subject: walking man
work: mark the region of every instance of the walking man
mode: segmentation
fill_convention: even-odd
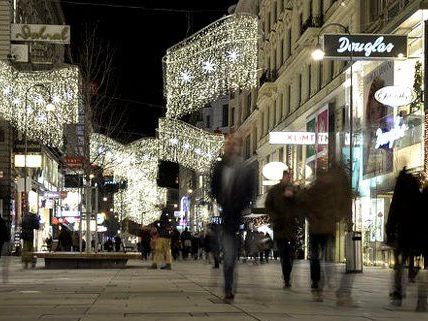
[[[239,231],[242,219],[242,214],[243,210],[249,207],[253,198],[255,189],[255,172],[252,167],[243,163],[239,155],[240,146],[237,137],[229,135],[225,144],[225,153],[221,160],[215,166],[212,177],[211,190],[213,196],[221,207],[221,215],[223,224],[222,239],[224,258],[224,293],[225,291],[224,302],[229,303],[234,299],[235,269],[237,259],[240,245],[240,236]]]
[[[291,287],[291,275],[295,249],[299,224],[303,224],[296,198],[296,188],[291,181],[291,176],[289,171],[284,171],[282,181],[269,190],[265,203],[265,207],[271,219],[274,232],[274,236],[276,240],[279,252],[284,283],[283,286],[286,289]]]
[[[40,226],[38,217],[34,214],[27,213],[24,217],[22,223],[22,232],[21,237],[23,241],[22,261],[24,265],[24,268],[28,268],[28,264],[31,263],[34,269],[36,262],[33,256],[34,231],[34,230],[38,230]]]

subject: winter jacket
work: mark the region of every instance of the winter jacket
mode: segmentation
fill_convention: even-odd
[[[10,233],[8,228],[7,227],[6,223],[2,217],[0,217],[0,243],[9,242],[10,240]],[[1,247],[0,249],[1,251]]]
[[[275,238],[282,239],[295,240],[297,236],[297,231],[301,223],[302,225],[302,213],[296,198],[297,188],[290,184],[279,183],[271,188],[269,191],[265,201],[265,207],[271,219]],[[293,191],[293,196],[287,198],[284,194],[286,189],[289,189]]]
[[[326,172],[320,175],[312,186],[301,192],[298,196],[299,202],[303,208],[306,217],[309,222],[309,230],[311,234],[320,235],[327,235],[334,236],[336,232],[336,226],[338,222],[344,220],[348,226],[349,230],[352,226],[352,190],[349,176],[343,168],[339,167],[333,167]]]
[[[25,241],[32,242],[34,239],[34,231],[32,230],[38,230],[40,226],[39,220],[37,216],[33,214],[28,214],[23,217],[22,227],[21,238]]]
[[[254,198],[256,185],[255,181],[256,175],[255,169],[250,165],[245,164],[238,159],[231,160],[224,156],[222,160],[215,165],[212,175],[211,188],[212,197],[216,199],[221,208],[221,214],[223,225],[223,232],[235,234],[234,233],[238,232],[242,221],[242,212],[251,205],[251,202]],[[224,183],[225,175],[228,180],[227,187]],[[230,175],[226,174],[230,171]]]
[[[420,192],[418,179],[404,170],[398,175],[386,225],[387,244],[397,249],[404,251],[412,251],[415,255],[421,253],[426,245],[427,234],[428,232],[426,225],[427,220],[426,215],[426,204],[427,191],[422,194]]]

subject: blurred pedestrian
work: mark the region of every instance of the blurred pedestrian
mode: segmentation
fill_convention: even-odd
[[[390,296],[392,306],[401,306],[405,291],[403,288],[403,271],[407,261],[412,257],[422,255],[428,249],[428,220],[426,216],[426,206],[428,206],[428,191],[426,187],[420,194],[420,181],[404,168],[398,175],[386,225],[387,244],[393,247],[395,260],[393,290]],[[426,273],[422,273],[420,283],[418,289],[418,300],[416,310],[420,312],[427,312],[427,286]],[[409,269],[409,276],[413,277],[416,275],[412,269]]]
[[[33,254],[34,248],[34,230],[38,230],[40,226],[39,219],[35,214],[28,213],[23,216],[22,224],[21,239],[23,240],[22,259],[23,265],[24,263],[24,268],[28,268],[29,262],[33,268],[36,266],[36,259]]]
[[[9,242],[11,237],[10,234],[10,232],[4,219],[0,216],[0,259],[1,257],[2,249],[4,245],[4,244]]]
[[[158,236],[155,246],[156,248],[154,256],[153,263],[151,267],[153,269],[157,269],[157,268],[163,260],[166,264],[159,268],[169,270],[173,269],[172,268],[171,244],[172,226],[171,219],[172,215],[164,208],[157,224]]]
[[[182,232],[181,236],[182,252],[183,260],[186,260],[191,252],[192,248],[192,236],[187,227],[186,227],[184,231]]]
[[[58,240],[57,251],[61,251],[70,252],[72,248],[73,244],[72,236],[70,231],[66,226],[61,224],[60,227],[60,232],[58,238]]]
[[[118,233],[114,239],[114,241],[115,251],[118,252],[121,250],[122,242],[122,240]]]
[[[235,268],[240,245],[240,226],[242,222],[242,212],[250,206],[254,197],[255,187],[255,170],[250,165],[244,164],[239,155],[240,150],[239,139],[233,135],[229,135],[225,144],[225,153],[220,161],[216,163],[212,174],[211,191],[213,196],[221,207],[221,216],[223,224],[223,232],[222,236],[224,263],[225,294],[224,301],[229,304],[234,298]]]
[[[334,241],[338,222],[344,221],[348,231],[352,231],[352,191],[350,177],[342,166],[334,165],[326,172],[319,174],[316,181],[306,190],[300,194],[300,200],[305,212],[306,217],[309,223],[310,265],[311,287],[314,300],[319,302],[323,300],[323,280],[321,280],[321,259],[325,260],[327,255],[327,245]],[[336,292],[337,304],[340,305],[350,306],[354,304],[351,297],[352,274],[343,274],[340,286]],[[326,271],[326,277],[331,278],[331,272],[329,268]]]
[[[79,241],[79,233],[77,232],[73,232],[72,235],[72,246],[73,252],[79,252],[79,246],[80,248]]]
[[[265,258],[265,262],[267,263],[269,262],[269,258],[273,247],[273,241],[269,233],[266,232],[264,236],[264,242],[265,246],[264,254]]]
[[[171,239],[171,251],[174,262],[175,261],[179,258],[180,252],[181,242],[180,237],[180,233],[176,227],[175,227],[172,232]]]
[[[302,214],[296,199],[297,187],[292,182],[290,173],[288,170],[283,172],[283,176],[281,182],[271,188],[268,193],[265,203],[265,207],[271,219],[275,237],[279,252],[283,277],[283,287],[286,289],[291,287],[291,275],[293,264],[296,240],[299,226],[302,220]]]
[[[218,235],[216,229],[216,225],[214,224],[210,224],[207,229],[207,231],[204,242],[207,255],[209,257],[211,256],[214,262],[214,267],[212,268],[218,269],[219,267],[219,255],[220,249]]]
[[[148,260],[151,250],[150,241],[151,243],[151,238],[150,231],[148,227],[144,226],[141,231],[141,248],[142,260]]]

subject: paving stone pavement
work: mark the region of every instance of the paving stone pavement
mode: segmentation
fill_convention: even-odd
[[[55,321],[59,320],[72,321],[118,321],[125,320],[170,321],[174,320],[207,321],[248,321],[252,320],[267,321],[287,320],[350,321],[376,320],[381,321],[410,320],[428,320],[428,314],[414,313],[416,302],[416,285],[410,285],[403,307],[396,309],[389,308],[387,295],[389,291],[392,271],[388,269],[366,268],[363,274],[355,276],[353,288],[353,299],[358,302],[359,307],[336,307],[335,290],[341,273],[326,282],[325,299],[322,303],[313,302],[309,288],[309,262],[300,261],[296,262],[293,273],[293,289],[283,290],[279,262],[272,261],[268,264],[256,265],[249,263],[240,263],[238,270],[238,284],[235,302],[230,305],[222,303],[222,271],[213,269],[205,262],[186,261],[174,263],[172,271],[150,270],[148,262],[130,261],[128,268],[117,270],[45,270],[40,259],[36,269],[23,270],[16,258],[2,258],[2,262],[3,275],[7,282],[0,283],[0,321]],[[342,272],[343,266],[330,264],[330,268]]]

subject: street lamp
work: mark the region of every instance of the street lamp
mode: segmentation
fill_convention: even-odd
[[[350,69],[350,92],[349,115],[349,136],[350,134],[349,143],[350,172],[351,182],[351,190],[353,187],[353,183],[352,179],[353,175],[353,112],[353,57],[352,50],[349,57]],[[339,23],[328,23],[323,26],[320,30],[317,37],[317,44],[315,48],[312,53],[312,58],[317,61],[324,60],[325,53],[320,43],[320,39],[321,35],[325,29],[332,26],[342,28],[346,34],[347,33],[350,37],[351,35],[349,28]]]

